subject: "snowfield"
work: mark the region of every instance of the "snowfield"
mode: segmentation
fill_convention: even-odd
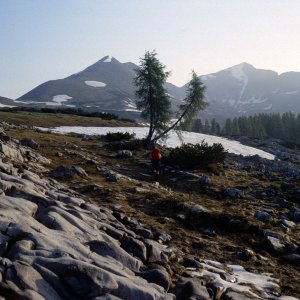
[[[85,81],[85,84],[90,86],[98,88],[96,87],[105,87],[106,85],[107,84],[99,81]]]
[[[272,160],[274,159],[274,155],[264,151],[251,147],[242,144],[236,141],[230,140],[225,138],[214,136],[198,133],[182,131],[183,142],[188,143],[194,144],[199,143],[204,139],[210,146],[214,143],[221,143],[228,152],[240,155],[247,156],[258,155],[261,157],[266,158]],[[62,127],[51,128],[50,130],[55,132],[64,134],[74,132],[72,133],[77,133],[89,135],[103,135],[109,132],[124,132],[135,133],[137,138],[141,138],[145,137],[148,131],[148,127],[90,127],[68,126],[60,126]],[[181,145],[182,142],[179,138],[175,132],[171,132],[168,138],[164,141],[160,141],[161,144],[166,145],[173,148]]]

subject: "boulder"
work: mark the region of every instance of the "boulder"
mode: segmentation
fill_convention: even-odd
[[[217,300],[223,298],[221,298],[223,294],[226,290],[226,286],[224,286],[221,282],[215,281],[212,282],[206,285],[206,287],[209,292],[209,293],[212,297],[212,298]]]
[[[243,198],[244,196],[244,192],[241,190],[234,188],[229,188],[225,189],[223,193],[224,193],[225,196],[229,196],[231,198]]]
[[[157,241],[163,243],[167,243],[171,241],[172,237],[168,234],[163,232],[158,232],[160,233],[157,233],[156,237]]]
[[[21,145],[32,148],[33,149],[38,149],[39,147],[39,146],[34,140],[27,138],[23,138],[25,139],[20,140]]]
[[[129,158],[133,156],[133,153],[129,150],[119,150],[117,156],[123,158]]]
[[[14,145],[5,144],[0,142],[0,153],[1,153],[6,157],[11,159],[15,159],[15,160],[23,162],[24,160],[23,155],[22,157],[21,151],[17,149]]]
[[[76,297],[81,297],[88,298],[100,296],[104,294],[118,289],[118,284],[116,280],[114,275],[105,270],[91,264],[77,260],[73,259],[65,258],[67,259],[54,259],[40,260],[36,262],[50,270],[54,273],[60,277],[66,287],[69,288]]]
[[[53,288],[35,269],[28,265],[22,262],[15,262],[6,270],[5,277],[5,282],[9,281],[13,282],[17,285],[19,289],[24,290],[28,289],[35,291],[46,299],[60,300],[61,298]]]
[[[136,226],[138,227],[132,229],[135,233],[141,236],[146,239],[153,238],[153,234],[151,230],[149,229],[144,228],[140,226]]]
[[[206,288],[203,284],[201,280],[197,278],[189,278],[181,277],[177,282],[175,290],[176,298],[178,300],[190,300],[188,299],[206,300],[211,299],[211,298]]]
[[[267,222],[269,221],[271,216],[270,215],[268,212],[262,211],[256,211],[254,216],[255,216],[256,219],[263,222]]]
[[[297,223],[300,222],[300,211],[295,208],[292,208],[289,213],[290,216],[292,220],[293,221]]]
[[[270,236],[268,236],[267,239],[267,244],[271,251],[280,252],[280,253],[284,251],[285,247],[284,244],[282,244],[280,240],[274,237]]]
[[[259,298],[252,296],[245,293],[239,292],[229,288],[223,295],[222,298],[222,300],[242,300],[240,299],[247,300],[255,300]]]
[[[166,246],[152,240],[146,238],[145,243],[147,247],[147,262],[168,262],[170,257],[172,253],[172,250],[167,248]]]
[[[203,206],[198,204],[195,204],[191,209],[191,213],[196,214],[200,214],[204,213],[208,214],[206,213],[211,213],[211,211]]]
[[[106,176],[106,180],[112,182],[116,182],[117,180],[117,175],[115,174],[111,174],[113,173],[109,174]]]
[[[91,251],[95,252],[100,255],[104,257],[111,257],[122,263],[122,264],[128,268],[133,271],[139,271],[140,266],[142,265],[141,261],[135,258],[130,255],[116,243],[107,242],[103,241],[96,240],[89,242],[88,243],[88,247],[89,245]]]
[[[199,180],[200,186],[205,186],[209,184],[210,182],[210,178],[207,176],[204,175],[200,177]]]
[[[197,260],[190,258],[183,258],[183,266],[187,268],[202,268],[202,264]]]
[[[168,273],[165,268],[161,267],[162,266],[158,266],[153,268],[152,268],[143,272],[138,273],[138,275],[147,280],[148,282],[157,284],[158,285],[163,287],[165,291],[168,291],[169,287],[170,287],[171,279]]]
[[[71,178],[77,175],[81,177],[88,177],[87,172],[86,174],[85,170],[80,167],[76,166],[66,167],[68,166],[59,166],[52,171],[52,176],[55,178]]]
[[[294,254],[289,254],[282,257],[286,260],[286,261],[297,266],[300,266],[300,255],[296,254],[292,253]]]
[[[287,227],[290,228],[292,228],[296,226],[296,223],[295,222],[284,219],[280,221],[282,222],[282,224]]]
[[[128,236],[124,236],[121,240],[121,247],[127,251],[129,253],[138,258],[144,262],[146,261],[147,257],[146,247],[143,242]]]

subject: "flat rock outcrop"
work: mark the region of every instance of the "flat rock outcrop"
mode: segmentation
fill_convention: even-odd
[[[47,160],[33,150],[8,139],[0,142],[1,157],[0,162],[0,299],[31,299],[35,300],[86,299],[137,299],[141,300],[178,299],[252,299],[268,297],[275,299],[288,299],[280,297],[280,287],[276,279],[269,274],[255,274],[245,271],[241,266],[233,266],[200,259],[184,259],[183,254],[168,246],[172,237],[162,232],[155,234],[137,221],[115,210],[94,204],[85,196],[69,189],[54,179],[39,176],[32,171],[17,167],[18,163],[26,163],[34,169],[42,170]],[[167,266],[175,260],[185,262],[182,266],[190,276],[178,276],[175,285]],[[205,209],[199,206],[193,206],[194,213],[200,213]]]

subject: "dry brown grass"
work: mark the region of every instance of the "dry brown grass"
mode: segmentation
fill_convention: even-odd
[[[265,261],[243,261],[239,255],[245,248],[251,248],[259,252],[260,240],[257,236],[244,233],[242,231],[223,234],[219,234],[214,238],[201,233],[201,226],[218,227],[221,231],[222,223],[218,224],[219,220],[222,220],[222,215],[245,220],[255,228],[263,225],[253,217],[255,210],[260,207],[260,201],[249,196],[247,190],[245,199],[223,199],[215,196],[225,187],[247,186],[251,187],[255,185],[267,187],[271,184],[279,186],[280,182],[270,182],[251,176],[248,172],[241,170],[226,170],[218,176],[199,171],[199,174],[208,175],[211,179],[211,187],[214,192],[202,189],[194,182],[187,179],[176,183],[171,183],[172,174],[164,174],[160,181],[161,185],[170,190],[150,187],[153,183],[152,178],[143,177],[141,173],[150,173],[151,167],[145,164],[145,151],[140,150],[134,153],[134,157],[129,159],[120,159],[115,157],[116,152],[105,150],[103,141],[94,140],[84,141],[75,136],[41,132],[25,129],[17,129],[9,131],[9,135],[20,139],[25,137],[34,139],[40,145],[39,152],[46,157],[51,159],[50,170],[59,165],[77,165],[85,169],[90,177],[82,179],[78,177],[64,182],[68,187],[73,188],[80,184],[98,184],[101,188],[97,191],[92,191],[85,193],[88,198],[96,203],[110,207],[116,204],[122,205],[121,211],[145,224],[147,228],[168,233],[172,236],[171,246],[177,247],[184,253],[189,256],[216,260],[228,263],[240,264],[249,269],[260,271],[276,273],[276,277],[280,278],[287,292],[292,292],[295,296],[300,289],[300,282],[291,278],[299,278],[300,270],[294,267],[285,264],[278,258],[266,253],[262,253],[269,259]],[[179,211],[177,204],[182,201],[186,202],[191,201],[202,205],[212,210],[215,214],[216,223],[195,219],[194,227],[176,218]],[[103,175],[99,172],[94,164],[88,164],[82,157],[93,157],[99,165],[139,180],[138,183],[120,179],[116,182],[108,182]],[[151,192],[138,193],[133,190],[137,185],[151,190]],[[177,262],[172,267],[174,273],[180,274],[182,270]],[[266,228],[273,229],[273,223],[266,224]],[[295,232],[295,238],[299,238],[299,234]],[[59,152],[63,156],[56,156]]]
[[[114,127],[123,126],[136,126],[136,123],[127,121],[117,120],[106,120],[99,118],[95,118],[64,114],[51,114],[47,113],[27,112],[19,111],[21,112],[6,112],[0,111],[0,120],[3,121],[14,124],[19,125],[36,126],[50,128],[48,127],[67,126],[110,126]]]

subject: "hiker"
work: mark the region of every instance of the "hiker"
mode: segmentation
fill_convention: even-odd
[[[153,169],[154,179],[157,180],[160,174],[160,166],[161,154],[160,150],[156,144],[154,144],[151,153],[151,157]]]

